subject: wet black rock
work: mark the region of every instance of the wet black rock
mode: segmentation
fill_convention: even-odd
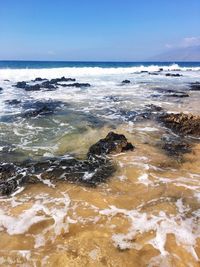
[[[27,91],[40,91],[41,89],[39,84],[34,84],[36,85],[26,85],[26,87],[24,89]]]
[[[27,85],[28,84],[24,81],[20,82],[16,82],[18,83],[14,86],[17,88],[25,89]]]
[[[124,80],[123,79],[122,84],[130,84],[131,83],[130,80]]]
[[[193,82],[195,83],[191,83],[190,86],[190,91],[200,91],[200,82]]]
[[[132,111],[130,111],[120,110],[120,115],[124,117],[126,121],[140,121],[148,119],[153,119],[158,118],[156,117],[160,115],[164,112],[163,111],[162,107],[154,105],[155,104],[148,104],[150,105],[146,105],[144,108]]]
[[[74,82],[77,80],[73,78],[65,78],[64,76],[60,78],[51,79],[49,82],[52,84],[57,84],[59,82]]]
[[[12,100],[6,100],[5,102],[10,105],[18,105],[22,102],[20,100],[14,99]]]
[[[176,73],[177,74],[171,73],[166,73],[165,76],[170,77],[179,77],[183,76],[183,75]]]
[[[171,136],[166,136],[162,138],[162,147],[167,153],[170,156],[181,159],[184,153],[190,153],[192,150],[192,145],[186,140],[180,137],[169,135]]]
[[[16,82],[18,83],[14,86],[17,88],[24,89],[27,91],[38,91],[40,90],[40,86],[39,84],[31,85],[27,84],[27,82],[23,81],[21,82]]]
[[[156,95],[159,96],[171,97],[175,97],[182,98],[189,97],[189,94],[187,92],[175,90],[164,88],[155,88],[153,89],[161,95]],[[155,96],[154,94],[153,96]]]
[[[42,88],[50,90],[54,90],[58,88],[57,86],[53,84],[49,81],[47,80],[48,81],[44,81],[44,82],[40,84],[40,88],[42,89]]]
[[[113,132],[109,132],[107,136],[103,139],[100,139],[97,143],[93,145],[89,148],[88,157],[99,155],[104,155],[112,153],[120,153],[129,150],[133,150],[134,148],[134,146],[130,143],[127,140],[125,136],[121,134],[117,134]]]
[[[26,111],[24,112],[23,117],[29,118],[30,117],[35,117],[39,115],[50,115],[54,113],[55,111],[56,110],[61,107],[62,103],[63,102],[57,101],[48,101],[44,102],[40,101],[35,101],[37,102],[26,102],[23,106],[23,107]]]
[[[150,72],[147,74],[151,75],[155,75],[155,76],[160,74],[157,72]]]
[[[42,182],[45,178],[55,182],[59,180],[83,184],[89,186],[95,186],[105,181],[115,172],[116,168],[112,161],[106,155],[110,153],[118,153],[134,149],[133,144],[129,143],[124,135],[117,134],[111,131],[106,137],[90,147],[87,156],[87,160],[80,160],[72,158],[66,159],[59,158],[55,159],[43,160],[36,162],[27,161],[17,166],[13,164],[3,163],[0,164],[0,195],[9,195],[19,187],[29,183],[37,183]]]
[[[38,77],[34,79],[33,82],[38,82],[43,81],[48,79],[44,78],[42,78]]]
[[[88,87],[92,86],[88,83],[73,83],[71,84],[58,84],[59,86],[68,87],[76,87],[77,88]]]
[[[2,89],[4,88],[0,87],[0,92],[4,90]]]
[[[106,158],[101,157],[99,158],[93,158],[89,160],[66,159],[60,160],[41,162],[38,163],[33,166],[32,167],[33,174],[37,176],[39,175],[42,179],[48,179],[55,182],[60,180],[75,183],[83,184],[89,186],[95,186],[100,183],[104,182],[113,174],[115,170],[115,166],[113,165],[111,161]],[[38,180],[35,181],[38,182]],[[32,180],[33,182],[33,177]]]

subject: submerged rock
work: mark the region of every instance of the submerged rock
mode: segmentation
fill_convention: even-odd
[[[190,91],[200,91],[200,82],[193,82],[195,83],[191,83],[190,86]]]
[[[133,144],[129,143],[124,135],[117,134],[111,131],[106,137],[90,147],[87,156],[87,160],[80,160],[72,158],[66,159],[58,158],[60,159],[55,159],[43,160],[39,162],[32,162],[30,161],[17,165],[5,163],[0,164],[0,195],[9,195],[13,192],[20,186],[27,184],[41,182],[46,179],[51,180],[55,182],[61,180],[75,183],[79,183],[90,186],[95,186],[102,182],[105,182],[114,172],[116,168],[113,162],[105,155],[112,153],[118,153],[134,149]]]
[[[34,84],[36,85],[26,85],[24,89],[27,91],[37,91],[41,90],[41,88],[39,84]]]
[[[12,99],[14,100],[6,100],[5,102],[10,105],[17,105],[21,103],[21,101],[16,99]]]
[[[191,114],[177,113],[179,114],[170,113],[168,114],[161,115],[159,119],[165,124],[165,126],[171,129],[175,132],[181,135],[191,135],[197,137],[199,137],[200,135],[200,116],[196,116]]]
[[[25,109],[29,109],[23,114],[23,117],[27,117],[25,118],[31,117],[35,117],[39,115],[50,115],[54,113],[54,111],[60,107],[61,107],[62,103],[63,102],[57,101],[48,101],[44,102],[40,101],[35,101],[37,102],[28,102],[23,105],[24,110]]]
[[[192,145],[187,141],[181,137],[173,136],[169,135],[171,136],[169,136],[162,138],[162,143],[163,141],[162,147],[167,153],[167,154],[176,158],[182,158],[182,155],[186,153],[190,153],[192,150]]]
[[[155,88],[153,89],[159,93],[161,94],[159,96],[171,97],[175,97],[182,98],[189,97],[189,94],[183,91],[174,90],[165,88]]]

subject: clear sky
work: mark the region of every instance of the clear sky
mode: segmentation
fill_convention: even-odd
[[[49,60],[81,60],[120,61],[145,60],[152,56],[160,53],[170,47],[176,47],[188,45],[200,44],[200,0],[0,0],[0,59]]]

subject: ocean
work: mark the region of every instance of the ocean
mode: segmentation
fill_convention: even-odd
[[[1,235],[0,266],[85,266],[185,266],[185,261],[190,266],[198,266],[200,254],[200,147],[199,138],[179,136],[163,125],[158,119],[159,112],[200,115],[199,101],[200,91],[191,91],[191,84],[200,82],[200,62],[72,62],[24,61],[0,61],[0,191],[5,182],[16,181],[14,190],[9,195],[1,194],[0,201],[0,229]],[[99,169],[84,169],[74,168],[74,161],[86,164],[88,148],[111,131],[124,135],[136,148],[132,151],[108,155],[114,171],[106,180],[91,187],[90,183]],[[177,138],[192,145],[192,150],[179,155],[176,150],[165,151],[166,143]],[[43,82],[51,81],[51,86],[42,86]],[[32,178],[30,182],[24,182],[30,173]],[[76,177],[80,176],[83,183],[78,183]]]

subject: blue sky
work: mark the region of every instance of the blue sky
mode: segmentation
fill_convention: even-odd
[[[120,61],[145,60],[170,48],[182,46],[190,46],[200,44],[200,0],[101,0],[2,0],[0,3],[0,59],[43,60],[81,60]]]

